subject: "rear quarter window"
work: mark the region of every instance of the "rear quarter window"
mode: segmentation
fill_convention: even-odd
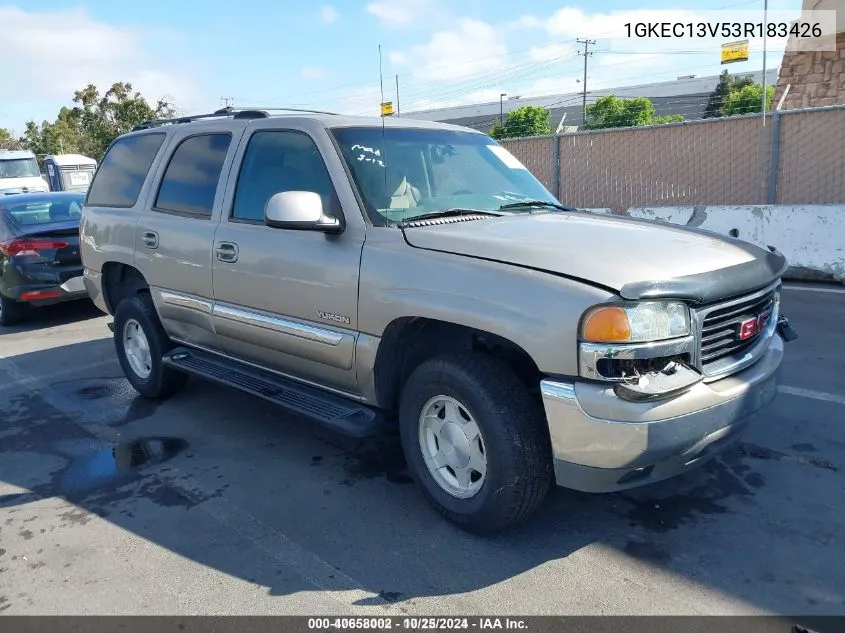
[[[105,155],[101,163],[87,194],[86,205],[126,208],[134,206],[137,201],[151,166],[165,138],[164,133],[148,133],[121,138],[114,142]]]

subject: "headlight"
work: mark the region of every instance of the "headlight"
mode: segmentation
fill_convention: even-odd
[[[627,304],[599,306],[588,311],[582,320],[581,339],[588,342],[607,343],[631,343],[656,341],[689,335],[691,333],[689,308],[683,303],[653,301]]]

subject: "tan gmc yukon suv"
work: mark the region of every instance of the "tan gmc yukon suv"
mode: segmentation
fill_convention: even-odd
[[[89,296],[112,316],[116,352],[129,383],[146,398],[164,398],[179,390],[191,374],[249,392],[348,435],[365,437],[398,428],[408,465],[423,494],[447,519],[475,533],[494,533],[531,516],[552,484],[587,492],[610,492],[653,482],[687,471],[728,447],[775,396],[784,346],[795,334],[779,312],[781,278],[788,264],[776,248],[762,249],[732,238],[622,217],[593,215],[563,206],[513,155],[486,135],[463,127],[397,118],[357,118],[315,112],[226,109],[206,115],[148,122],[115,140],[103,158],[87,195],[80,231],[84,277]]]

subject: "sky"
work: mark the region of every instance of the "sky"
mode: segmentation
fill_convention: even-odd
[[[685,75],[710,76],[727,68],[733,73],[762,69],[762,40],[752,39],[750,60],[720,67],[719,46],[732,38],[643,39],[625,37],[624,23],[650,21],[707,21],[762,18],[764,0],[593,0],[589,1],[533,0],[335,0],[331,2],[295,0],[146,0],[142,2],[35,0],[10,4],[0,0],[0,49],[5,79],[0,86],[0,126],[22,134],[26,120],[54,120],[60,107],[72,105],[73,92],[93,82],[103,92],[114,82],[127,80],[149,100],[170,99],[182,114],[213,111],[225,103],[237,106],[300,107],[377,116],[381,99],[397,102],[396,76],[399,84],[398,103],[401,112],[487,101],[498,101],[501,93],[523,97],[581,92],[585,57],[577,55],[577,37],[596,40],[588,60],[587,90],[672,80]],[[769,17],[799,17],[802,0],[769,0]],[[779,66],[785,40],[767,40],[767,68]],[[379,79],[379,45],[381,49],[382,83]]]

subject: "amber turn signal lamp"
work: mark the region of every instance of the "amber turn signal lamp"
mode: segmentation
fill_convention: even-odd
[[[599,342],[624,342],[631,339],[631,331],[627,313],[622,307],[608,306],[595,309],[589,314],[584,323],[583,330],[583,338],[588,341]]]

